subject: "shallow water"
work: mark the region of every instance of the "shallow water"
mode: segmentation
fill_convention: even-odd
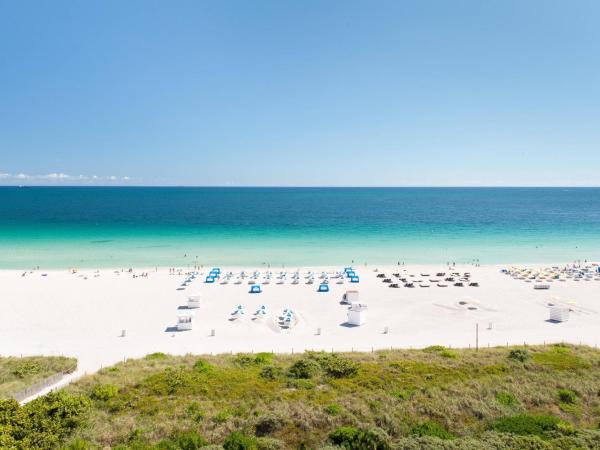
[[[563,262],[579,259],[600,260],[600,188],[90,188],[0,188],[0,268],[110,267],[187,265],[196,263],[251,266],[270,265],[330,265],[367,262],[371,264],[469,262],[477,259],[482,263],[533,262]]]

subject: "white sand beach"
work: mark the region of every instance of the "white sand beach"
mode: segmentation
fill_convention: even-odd
[[[80,363],[75,377],[125,359],[159,351],[176,354],[273,351],[278,352],[299,352],[307,349],[344,351],[389,348],[414,348],[437,344],[455,347],[475,347],[476,324],[479,324],[479,345],[534,344],[560,341],[598,345],[600,318],[600,278],[598,274],[576,281],[549,282],[550,290],[537,290],[529,283],[501,273],[502,266],[413,266],[388,267],[355,266],[361,282],[337,284],[337,279],[329,279],[329,292],[317,292],[322,271],[332,275],[342,267],[301,268],[299,283],[293,285],[290,276],[296,269],[271,269],[273,274],[269,284],[263,285],[264,267],[256,281],[264,292],[250,295],[248,278],[235,285],[235,274],[227,284],[203,282],[209,269],[201,269],[196,279],[183,288],[186,270],[175,276],[167,268],[127,271],[115,270],[81,270],[76,273],[64,270],[23,272],[11,270],[0,271],[0,355],[63,355],[76,357]],[[360,302],[368,305],[367,322],[358,328],[346,325],[348,305],[339,304],[345,292],[352,289],[359,290]],[[194,309],[193,330],[174,331],[178,312],[186,311],[188,295],[201,294],[201,307]],[[437,286],[435,275],[440,272],[471,273],[469,281],[479,283],[478,287]],[[568,322],[554,323],[549,321],[549,302],[570,308]],[[395,282],[394,272],[415,281],[415,288],[390,288],[378,274],[384,274]],[[276,319],[286,307],[294,312],[294,325],[288,330],[281,330]],[[221,273],[253,272],[255,268],[222,268]],[[246,314],[231,321],[231,313],[241,304]],[[286,270],[289,276],[279,285],[276,278],[280,270]],[[306,284],[305,273],[315,272],[314,284]],[[254,314],[263,304],[267,313],[256,320]],[[147,277],[136,276],[146,271]]]

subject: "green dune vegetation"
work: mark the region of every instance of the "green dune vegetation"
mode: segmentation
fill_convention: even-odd
[[[77,362],[75,358],[57,357],[31,356],[33,357],[0,357],[0,399],[9,398],[37,383],[53,375],[61,373],[69,373],[75,370],[77,366]]]
[[[106,368],[63,389],[21,406],[11,399],[0,401],[0,448],[135,449],[258,449],[501,449],[600,449],[600,351],[584,346],[556,345],[534,347],[457,350],[436,346],[421,350],[399,350],[338,354],[311,352],[295,355],[275,355],[268,353],[208,356],[171,356],[159,353]]]

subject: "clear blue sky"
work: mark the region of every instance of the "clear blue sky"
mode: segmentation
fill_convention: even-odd
[[[148,1],[26,1],[0,0],[0,184],[284,185],[600,185],[600,1],[459,0],[369,1]]]

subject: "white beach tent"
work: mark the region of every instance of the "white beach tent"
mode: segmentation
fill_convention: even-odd
[[[192,312],[180,312],[177,317],[177,331],[191,330],[192,328],[192,323],[194,315]]]
[[[197,295],[193,295],[189,296],[188,297],[187,307],[191,309],[199,308],[201,303],[201,296],[202,295],[198,294]]]
[[[358,303],[359,299],[359,292],[356,290],[347,290],[345,294],[342,301],[343,304],[347,304]]]
[[[566,307],[554,306],[550,308],[550,320],[556,322],[565,322],[569,320],[569,314],[570,310]]]
[[[352,303],[348,309],[347,318],[347,322],[349,325],[360,326],[366,323],[367,317],[367,305],[358,303]]]

